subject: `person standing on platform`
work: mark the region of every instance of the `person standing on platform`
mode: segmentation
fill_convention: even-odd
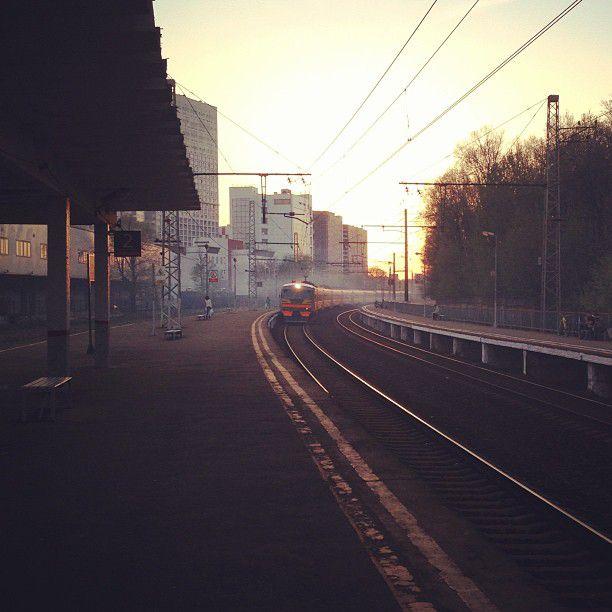
[[[212,301],[209,295],[205,295],[205,301],[206,319],[210,319],[212,315],[213,306]]]

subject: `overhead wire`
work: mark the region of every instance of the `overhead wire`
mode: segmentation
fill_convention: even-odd
[[[343,160],[365,137],[378,123],[394,105],[398,102],[442,48],[473,10],[480,0],[475,0],[464,14],[421,67],[414,75],[408,83],[393,100],[359,136],[344,153],[320,173],[317,175],[321,177]]]
[[[205,123],[201,118],[199,114],[193,105],[189,96],[185,95],[185,91],[179,83],[175,81],[175,82],[181,89],[184,93],[185,98],[189,104],[193,112],[196,116],[198,120],[204,128],[212,142],[213,142],[215,146],[232,172],[234,171],[229,161],[219,146],[217,141],[212,135]]]
[[[545,102],[546,98],[540,100],[529,106],[518,113],[500,123],[474,138],[466,142],[466,146],[479,140],[500,129],[534,108]],[[437,165],[441,162],[452,157],[454,154],[454,149],[447,154],[443,156],[414,173],[413,176],[421,176],[423,172]]]
[[[281,158],[287,161],[300,170],[305,171],[305,168],[295,161],[285,155],[273,146],[240,124],[217,108],[217,113],[260,144],[267,148]],[[175,80],[176,84],[184,91],[192,95],[197,100],[202,101],[202,98],[197,94]]]
[[[529,119],[523,128],[515,138],[504,154],[505,155],[511,152],[514,147],[518,142],[545,104],[546,100],[543,100],[540,105]]]
[[[390,63],[348,120],[336,134],[332,140],[326,145],[322,151],[308,167],[311,168],[322,158],[338,139],[341,135],[352,122],[385,77],[410,42],[437,2],[437,0],[434,0],[402,46]]]
[[[566,16],[583,1],[581,0],[575,0],[550,21],[492,70],[436,116],[414,134],[405,141],[382,161],[332,203],[332,206],[336,204],[373,175],[401,152],[407,145],[411,143],[441,120],[442,118],[477,90],[506,66]]]

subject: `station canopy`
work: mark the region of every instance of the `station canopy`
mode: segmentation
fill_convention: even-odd
[[[161,56],[160,29],[155,27],[152,0],[82,0],[42,1],[4,0],[0,7],[0,223],[47,223],[49,203],[59,197],[71,197],[73,224],[91,224],[97,211],[144,210],[196,210],[200,207],[167,77],[166,62]]]

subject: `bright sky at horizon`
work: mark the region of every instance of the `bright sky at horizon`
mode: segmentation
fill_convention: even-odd
[[[561,113],[601,112],[601,101],[612,96],[612,1],[586,0],[503,70],[362,184],[345,193],[408,139],[571,3],[567,0],[481,0],[443,48],[393,108],[347,156],[325,173],[405,86],[475,0],[439,0],[426,20],[356,119],[312,170],[313,208],[341,214],[347,224],[398,224],[406,206],[412,219],[417,217],[421,204],[416,189],[406,194],[398,184],[400,180],[434,180],[452,160],[435,163],[477,128],[496,125],[552,93],[559,93]],[[162,50],[172,77],[306,169],[341,128],[377,80],[431,4],[433,0],[334,0],[161,0],[155,0],[156,23],[162,28]],[[235,171],[296,172],[297,168],[274,154],[219,116],[219,146]],[[221,224],[229,222],[228,189],[231,184],[257,184],[256,179],[220,179]],[[389,260],[392,249],[403,256],[402,246],[370,245],[370,266]],[[522,131],[534,110],[509,123],[504,130],[508,144]],[[546,117],[543,107],[524,135],[543,135]],[[393,234],[369,229],[370,241],[393,240]],[[289,186],[285,179],[269,180],[269,192]],[[419,250],[418,230],[413,230],[411,251]],[[419,258],[411,254],[411,269],[419,268]],[[220,155],[219,171],[230,171]]]

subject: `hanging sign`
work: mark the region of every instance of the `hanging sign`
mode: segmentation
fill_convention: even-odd
[[[116,231],[113,233],[114,243],[114,253],[115,257],[141,257],[141,231]]]

